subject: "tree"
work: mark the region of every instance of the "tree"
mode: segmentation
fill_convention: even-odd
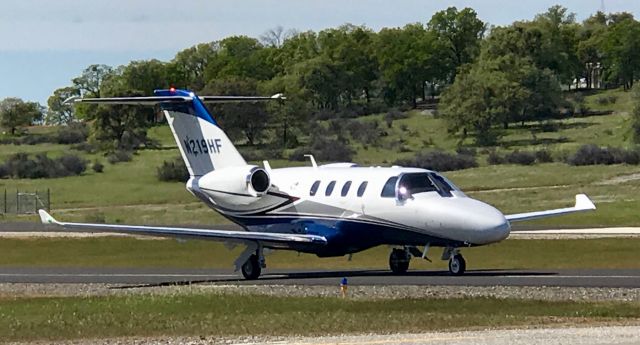
[[[285,31],[282,26],[277,26],[268,30],[258,37],[264,46],[268,46],[276,48],[281,48],[285,40],[296,35],[297,31],[293,29],[287,30]]]
[[[153,60],[139,61],[132,61],[122,69],[120,74],[113,77],[119,79],[118,82],[122,83],[122,88],[136,91],[145,95],[151,95],[155,89],[162,88],[167,88],[170,86],[168,81],[167,74],[166,64],[158,60],[152,59]]]
[[[21,99],[17,98],[6,98],[0,102],[0,126],[10,130],[11,135],[15,135],[17,128],[23,126],[27,126],[42,119],[43,113],[43,108],[38,102],[25,102]]]
[[[579,25],[575,22],[575,14],[570,12],[562,6],[557,5],[549,8],[547,12],[537,15],[533,23],[540,31],[542,35],[542,53],[535,61],[540,70],[547,68],[555,72],[560,81],[568,85],[574,79],[579,78],[582,69],[577,53]]]
[[[456,7],[450,7],[445,10],[438,12],[432,16],[427,26],[428,30],[435,34],[438,45],[438,51],[443,52],[443,57],[446,67],[445,69],[448,81],[452,81],[455,77],[457,69],[462,65],[473,62],[480,52],[480,44],[487,26],[481,20],[477,18],[477,14],[473,9],[468,8],[458,11]]]
[[[634,103],[632,114],[632,136],[633,140],[636,144],[640,144],[640,85],[636,84],[633,88],[632,97],[633,105]]]
[[[209,62],[214,59],[217,54],[218,44],[214,42],[199,44],[187,49],[178,52],[172,61],[166,66],[167,82],[177,87],[200,91],[206,85],[205,76],[205,69]]]
[[[597,13],[586,19],[583,23],[578,35],[577,55],[580,63],[583,68],[582,75],[586,81],[587,88],[591,88],[597,81],[593,80],[595,68],[602,67],[603,57],[602,42],[606,35],[608,29],[606,16],[602,11]]]
[[[245,36],[231,36],[219,41],[217,53],[209,60],[205,69],[205,79],[207,82],[220,78],[231,77],[250,78],[260,80],[268,80],[274,76],[273,67],[269,62],[269,57],[270,51],[262,46],[256,39]]]
[[[388,104],[393,104],[400,100],[410,101],[413,107],[417,107],[417,98],[424,97],[424,89],[425,81],[434,79],[437,73],[431,66],[435,66],[436,54],[435,37],[424,29],[420,23],[408,25],[401,29],[382,29],[377,36],[375,48],[380,69],[380,73],[383,84],[383,96]]]
[[[103,81],[113,73],[113,68],[109,66],[105,65],[94,64],[87,67],[79,77],[73,79],[72,81],[75,87],[84,95],[90,97],[100,97],[100,88]]]
[[[241,103],[230,103],[211,106],[212,112],[216,114],[216,118],[221,124],[230,137],[237,140],[243,138],[251,145],[255,145],[263,136],[267,123],[269,123],[267,114],[264,103],[252,103],[245,102]],[[232,77],[227,78],[212,80],[204,89],[206,93],[220,95],[234,95],[253,96],[257,95],[257,84],[255,80]]]
[[[482,145],[491,145],[496,143],[501,133],[494,126],[500,123],[508,123],[513,115],[519,113],[523,107],[524,100],[529,96],[528,91],[507,73],[501,70],[500,65],[494,61],[478,62],[467,70],[461,70],[453,84],[442,94],[439,111],[442,117],[447,121],[449,129],[452,133],[462,132],[462,141],[471,132],[477,144]]]
[[[155,113],[153,108],[130,105],[91,105],[83,109],[85,115],[85,119],[91,123],[90,139],[98,144],[100,148],[108,151],[121,150],[129,151],[134,150],[143,145],[148,144],[147,134],[147,130],[153,123],[148,120],[154,118]],[[129,89],[121,77],[115,76],[106,80],[101,84],[100,93],[105,97],[118,97],[149,96],[140,91]]]
[[[612,20],[602,44],[606,71],[607,81],[621,83],[626,91],[632,88],[636,77],[640,72],[640,23],[634,19],[631,15],[625,16],[619,15]]]
[[[461,71],[455,81],[442,95],[439,111],[446,120],[452,132],[462,132],[463,140],[470,131],[474,135],[478,144],[486,145],[495,143],[500,134],[496,127],[500,123],[506,128],[509,123],[518,121],[541,120],[556,114],[562,101],[560,87],[555,75],[548,69],[540,69],[528,58],[522,58],[512,53],[502,57],[493,59],[481,59]]]
[[[46,119],[45,121],[47,124],[62,125],[68,124],[74,121],[75,117],[75,110],[73,104],[66,104],[63,102],[71,97],[80,95],[80,91],[74,87],[63,87],[65,88],[60,88],[54,91],[53,95],[48,98],[48,110],[46,114]]]

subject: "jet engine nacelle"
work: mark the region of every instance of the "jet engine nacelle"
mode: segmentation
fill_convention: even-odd
[[[217,200],[230,203],[248,204],[254,202],[267,193],[271,184],[269,174],[263,169],[257,166],[249,165],[244,166],[230,167],[215,170],[208,173],[198,180],[198,184],[200,189],[208,194],[214,196]]]

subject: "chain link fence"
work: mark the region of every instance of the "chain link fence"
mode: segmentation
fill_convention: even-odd
[[[1,200],[0,211],[4,214],[34,214],[40,209],[45,209],[48,211],[50,208],[50,190],[48,189],[41,191],[37,190],[33,192],[16,190],[14,191],[5,189]]]

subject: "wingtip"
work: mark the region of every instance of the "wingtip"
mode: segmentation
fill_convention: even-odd
[[[42,223],[45,224],[56,224],[58,223],[46,210],[42,209],[41,208],[38,212]]]
[[[64,100],[62,104],[65,105],[72,104],[80,101],[83,98],[80,96],[72,96]]]
[[[575,207],[579,209],[588,210],[595,210],[596,206],[586,194],[577,194],[576,197],[576,202]]]

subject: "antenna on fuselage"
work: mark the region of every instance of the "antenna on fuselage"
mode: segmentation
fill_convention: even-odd
[[[312,167],[317,168],[318,168],[316,161],[313,155],[311,154],[305,154],[304,157],[308,157],[310,159],[312,166]]]

